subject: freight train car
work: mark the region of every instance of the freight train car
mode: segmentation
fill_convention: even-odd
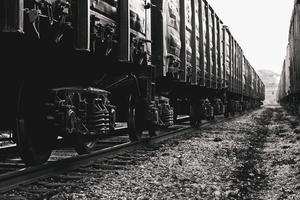
[[[232,35],[228,27],[223,25],[223,23],[210,5],[204,0],[195,0],[181,1],[177,0],[163,1],[153,0],[152,3],[156,5],[157,9],[152,9],[152,37],[154,42],[152,44],[152,62],[157,68],[157,86],[159,94],[165,95],[169,98],[174,109],[174,117],[179,114],[190,114],[192,124],[198,124],[202,119],[213,118],[215,114],[223,114],[227,117],[230,112],[233,116],[236,111],[243,111],[243,104],[247,104],[258,105],[261,98],[254,98],[250,92],[245,100],[242,87],[243,75],[243,51]],[[255,82],[257,85],[258,82],[263,85],[260,79]],[[246,77],[246,79],[252,78],[252,76]],[[262,92],[260,96],[264,96]]]
[[[153,67],[148,60],[151,53],[151,21],[150,2],[142,0],[100,0],[1,0],[0,5],[0,25],[1,61],[7,70],[5,76],[1,76],[0,87],[4,95],[1,99],[1,114],[0,118],[1,130],[12,130],[22,158],[26,164],[37,164],[45,162],[49,157],[56,139],[59,135],[73,143],[78,153],[89,153],[99,138],[113,131],[116,120],[124,120],[128,122],[129,135],[132,140],[139,140],[142,130],[149,129],[153,133],[154,122],[157,118],[158,108],[154,107],[150,84],[144,84],[149,80],[145,78],[152,73]],[[165,103],[160,110],[168,107]]]
[[[288,97],[290,93],[290,69],[289,54],[289,50],[287,50],[287,55],[285,60],[284,60],[281,74],[278,89],[277,94],[277,98],[281,101],[280,103],[284,105],[285,104],[289,104],[289,100]]]
[[[126,121],[130,140],[139,140],[146,129],[151,136],[155,135],[155,130],[159,127],[171,126],[180,114],[190,114],[191,124],[195,126],[199,125],[203,119],[213,119],[215,115],[223,114],[227,116],[258,105],[264,96],[263,84],[244,56],[242,49],[210,5],[204,0],[47,0],[1,0],[0,5],[0,25],[1,61],[8,71],[0,80],[0,85],[3,96],[0,103],[0,120],[1,130],[11,130],[19,148],[21,157],[27,165],[44,163],[49,157],[56,140],[60,136],[71,143],[80,154],[91,152],[96,143],[102,136],[113,132],[116,121]]]
[[[295,3],[290,23],[289,35],[287,48],[282,70],[280,80],[278,91],[278,100],[280,104],[286,107],[292,111],[299,114],[300,112],[300,95],[299,97],[300,91],[300,30],[300,0],[295,0]]]

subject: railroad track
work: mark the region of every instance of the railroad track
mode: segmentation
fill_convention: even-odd
[[[167,131],[161,131],[157,136],[150,138],[148,137],[144,138],[139,142],[129,142],[129,139],[122,135],[115,137],[114,140],[108,139],[100,142],[100,146],[103,145],[99,149],[87,155],[74,156],[65,158],[57,159],[53,159],[46,163],[40,166],[26,167],[20,163],[20,168],[10,172],[2,174],[0,174],[0,193],[2,194],[9,191],[23,186],[28,184],[37,182],[39,180],[57,176],[66,172],[83,168],[87,168],[97,161],[98,162],[104,161],[125,153],[128,152],[132,152],[135,150],[142,149],[150,145],[162,142],[172,138],[187,134],[192,132],[196,130],[188,125],[188,123],[184,123],[184,119],[180,125],[176,125]],[[237,117],[231,118],[226,119],[223,117],[217,117],[215,121],[208,121],[204,122],[201,126],[202,127],[208,126],[214,123],[219,123],[225,120],[231,120]],[[119,139],[123,140],[122,143]],[[86,172],[86,169],[82,170]],[[1,162],[0,165],[1,168]]]
[[[8,162],[10,166],[14,163],[20,163],[22,162],[20,158],[19,159],[18,150],[16,144],[12,143],[12,144],[5,145],[0,147],[0,169],[0,174],[7,171],[6,167]],[[117,136],[122,136],[127,134],[127,126],[123,124],[124,125],[120,125],[116,128],[114,133],[105,136],[101,139],[108,139]],[[56,150],[56,154],[60,154],[60,150],[63,151],[69,146],[71,146],[64,141],[59,139],[58,140],[56,146],[53,148],[59,150]],[[181,116],[177,118],[177,123],[181,123],[186,121],[189,120],[189,116]],[[101,144],[102,145],[98,144],[97,148],[100,149],[104,147],[108,147],[111,146],[110,142],[108,141],[105,143],[103,140]],[[55,155],[49,159],[51,159],[55,160]],[[4,168],[1,164],[1,163],[6,163],[6,165],[4,164]],[[57,157],[59,157],[59,155],[56,156]]]
[[[25,166],[22,162],[21,158],[19,157],[19,153],[16,144],[11,144],[0,147],[0,175],[11,171],[15,171],[15,170],[24,168]],[[60,137],[57,141],[56,145],[54,147],[55,150],[53,151],[52,156],[49,160],[53,161],[57,160],[76,155],[76,154],[71,146],[71,144],[69,144],[61,138]],[[108,135],[104,135],[102,139],[105,141],[107,139],[114,137],[122,136],[127,134],[127,127],[123,126],[119,126],[115,131],[113,134]],[[101,149],[112,145],[106,145],[103,141],[103,143],[97,145],[96,149]]]

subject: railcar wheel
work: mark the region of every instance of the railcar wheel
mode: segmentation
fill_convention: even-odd
[[[80,124],[76,122],[78,122],[77,116],[76,116],[75,112],[70,112],[69,115],[68,119],[69,129],[74,130],[81,130],[77,132],[74,132],[74,135],[70,137],[71,141],[74,139],[75,148],[76,152],[80,155],[84,154],[88,154],[92,152],[95,148],[96,144],[98,141],[98,139],[94,138],[90,138],[86,136],[89,135],[85,132],[87,131],[84,127],[80,127],[79,128]]]
[[[150,138],[151,137],[157,136],[157,132],[156,134],[157,129],[157,125],[151,122],[149,122],[148,129]]]
[[[198,121],[196,111],[196,107],[192,102],[190,105],[190,113],[189,111],[190,117],[190,125],[194,127],[197,127],[198,125]]]
[[[96,140],[88,141],[83,138],[80,136],[79,135],[76,139],[76,144],[75,148],[76,152],[80,155],[92,153],[91,152],[95,149],[96,145],[96,144],[98,140]]]
[[[128,124],[129,137],[131,141],[138,141],[141,139],[143,130],[144,130],[145,125],[145,106],[144,106],[142,101],[137,97],[133,95],[130,95],[128,101],[128,120],[127,124]]]
[[[43,163],[47,161],[49,158],[51,154],[52,149],[49,140],[47,142],[44,136],[44,139],[40,133],[44,132],[41,130],[39,131],[32,127],[36,125],[34,125],[32,120],[30,119],[18,118],[20,119],[17,119],[17,133],[16,140],[20,155],[23,161],[26,165],[38,165]],[[36,121],[36,123],[40,123],[38,122]]]
[[[47,161],[51,154],[54,142],[57,138],[52,119],[54,119],[48,111],[45,100],[48,98],[43,91],[43,95],[42,93],[36,94],[38,92],[23,88],[20,93],[19,100],[17,123],[17,127],[15,133],[16,141],[20,155],[23,161],[26,165],[38,165],[43,163]]]

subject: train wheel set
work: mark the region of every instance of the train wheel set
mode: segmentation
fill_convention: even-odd
[[[22,159],[28,165],[42,164],[47,161],[59,136],[72,145],[79,155],[92,152],[98,140],[113,133],[117,122],[126,122],[130,141],[140,141],[144,131],[148,131],[150,136],[155,136],[157,129],[173,126],[179,115],[190,115],[190,125],[198,127],[202,120],[213,120],[217,114],[227,116],[259,107],[264,99],[264,85],[244,55],[242,49],[210,5],[204,0],[59,0],[1,0],[0,5],[0,35],[1,61],[8,67],[8,72],[0,80],[0,86],[3,96],[0,101],[0,129],[12,131]]]

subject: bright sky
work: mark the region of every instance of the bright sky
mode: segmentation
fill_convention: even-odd
[[[256,69],[268,69],[280,74],[286,52],[286,48],[288,41],[288,36],[289,26],[293,8],[294,0],[207,0],[221,19],[229,28],[231,32],[242,48],[251,65]]]

